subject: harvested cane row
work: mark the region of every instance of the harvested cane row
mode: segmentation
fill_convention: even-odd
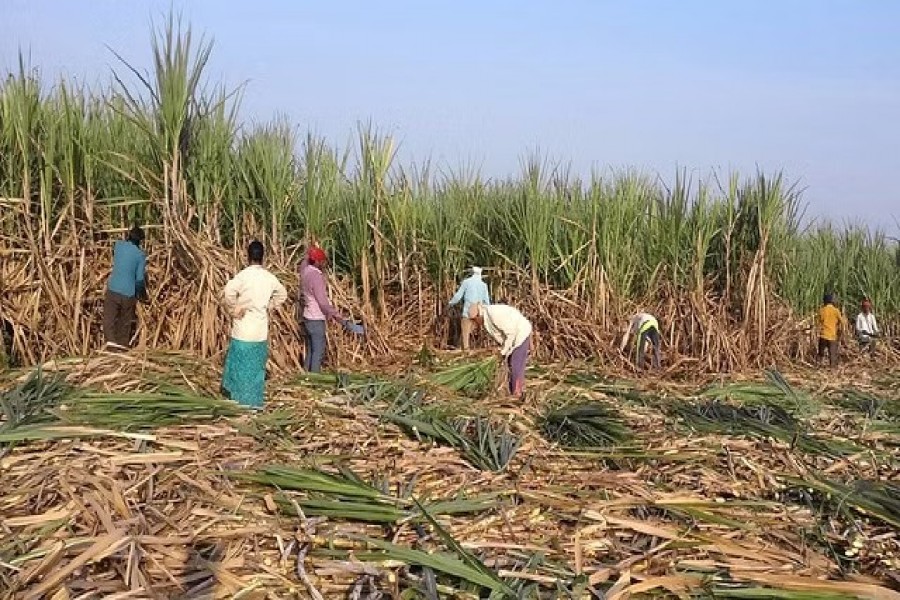
[[[0,515],[0,584],[8,598],[109,598],[474,597],[488,589],[500,597],[652,597],[897,598],[900,516],[896,482],[900,465],[900,425],[889,401],[877,413],[833,375],[806,374],[802,388],[773,372],[752,381],[638,385],[568,368],[532,372],[533,387],[523,403],[514,405],[494,393],[501,377],[488,358],[461,362],[422,353],[404,374],[313,375],[270,381],[272,400],[260,416],[214,416],[216,371],[184,354],[108,356],[45,365],[47,382],[56,368],[71,387],[55,409],[30,413],[29,422],[0,430]],[[147,402],[139,417],[92,414],[92,422],[66,420],[97,398]],[[152,425],[161,389],[189,406],[178,424]],[[900,382],[900,374],[883,373],[854,392],[864,398],[884,399]],[[13,373],[1,384],[7,400],[35,375]]]
[[[0,279],[5,292],[0,298],[0,331],[16,362],[31,365],[60,356],[83,355],[100,348],[103,296],[111,261],[110,239],[85,240],[81,230],[62,227],[52,244],[29,236],[0,239],[0,249],[10,249],[0,264]],[[229,250],[190,228],[180,215],[168,210],[162,238],[148,241],[149,303],[139,307],[136,347],[187,351],[204,358],[221,361],[228,339],[227,315],[219,303],[224,283],[242,267],[241,245]],[[685,295],[682,289],[663,287],[653,293],[653,303],[646,305],[661,321],[666,361],[672,371],[684,373],[734,371],[780,362],[810,360],[814,346],[811,329],[775,298],[768,300],[765,314],[753,322],[730,313],[714,293]],[[333,278],[331,293],[340,311],[366,323],[368,335],[363,342],[337,330],[331,331],[334,365],[357,366],[404,355],[425,345],[444,348],[451,337],[455,315],[446,312],[447,289],[439,289],[420,273],[383,281],[384,310],[375,310],[348,279]],[[626,300],[596,311],[577,288],[559,289],[531,283],[525,270],[512,268],[493,272],[489,280],[496,297],[518,307],[535,324],[535,355],[543,360],[561,361],[600,358],[608,365],[622,366],[625,360],[615,349],[625,321],[636,307]],[[295,302],[291,302],[273,318],[271,345],[272,365],[278,375],[297,371],[303,360]],[[297,291],[296,263],[300,248],[270,247],[266,262],[287,286],[293,299]],[[881,345],[881,360],[895,365],[900,356],[889,342]],[[6,217],[28,232],[29,216],[12,213]]]

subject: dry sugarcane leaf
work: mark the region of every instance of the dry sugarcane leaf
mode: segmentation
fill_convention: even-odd
[[[45,594],[57,586],[76,570],[94,561],[99,560],[118,551],[130,541],[123,531],[115,531],[99,538],[86,550],[32,589],[24,596],[25,600],[38,600]]]
[[[661,577],[651,577],[630,585],[621,591],[622,597],[628,597],[633,594],[638,594],[661,588],[675,595],[682,600],[691,597],[686,592],[697,587],[697,582],[696,578],[685,576],[663,576]]]
[[[62,587],[53,594],[50,598],[50,600],[70,600],[71,596],[68,590],[64,587]]]
[[[786,574],[782,575],[737,571],[732,571],[730,575],[736,579],[760,583],[774,587],[801,591],[831,593],[841,593],[855,596],[867,600],[900,600],[900,593],[884,587],[868,584],[853,582],[828,581],[810,578],[799,577]]]
[[[625,600],[627,597],[625,591],[631,583],[632,577],[630,571],[626,569],[620,575],[617,581],[610,589],[606,591],[605,596],[606,600]]]
[[[12,517],[3,519],[2,524],[9,528],[24,527],[44,524],[50,522],[68,519],[72,516],[73,512],[69,509],[61,508],[51,510],[39,515],[32,515],[21,517]]]
[[[64,556],[65,546],[64,542],[60,540],[53,543],[53,544],[44,557],[40,562],[27,570],[19,574],[18,579],[20,586],[25,586],[44,575],[58,564]]]
[[[109,459],[110,464],[114,466],[119,466],[141,464],[153,464],[183,462],[191,459],[181,452],[158,452],[151,453],[114,456]]]
[[[647,535],[657,537],[668,540],[673,540],[684,539],[685,536],[674,530],[652,525],[645,522],[608,516],[596,515],[589,510],[584,514],[588,518],[593,518],[596,520],[601,520],[607,524],[634,531]]]

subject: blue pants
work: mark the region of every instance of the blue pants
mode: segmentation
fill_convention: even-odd
[[[321,368],[321,364],[324,357],[326,345],[326,320],[304,320],[304,324],[306,344],[306,353],[304,367],[307,372],[320,372]]]

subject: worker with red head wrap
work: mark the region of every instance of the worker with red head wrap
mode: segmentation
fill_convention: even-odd
[[[324,270],[328,262],[326,252],[314,244],[308,249],[306,259],[300,264],[300,301],[302,308],[302,322],[304,327],[306,344],[305,369],[309,372],[319,372],[326,348],[326,324],[328,320],[343,322],[343,318],[331,303],[328,297],[326,281]]]

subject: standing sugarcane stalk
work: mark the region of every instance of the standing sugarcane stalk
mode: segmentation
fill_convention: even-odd
[[[820,286],[831,280],[839,297],[872,296],[886,320],[900,313],[900,281],[895,275],[897,244],[893,239],[864,227],[801,229],[799,192],[778,176],[732,177],[717,190],[701,182],[694,192],[680,173],[673,189],[640,174],[622,171],[580,181],[536,155],[527,158],[517,178],[485,181],[476,170],[420,176],[413,186],[390,177],[396,147],[391,139],[361,131],[358,169],[348,169],[346,157],[310,135],[300,157],[294,155],[293,126],[279,118],[261,127],[243,127],[236,120],[238,97],[204,84],[211,44],[197,43],[174,18],[154,34],[150,73],[126,65],[136,86],[119,77],[103,90],[65,84],[46,88],[22,60],[10,77],[0,80],[0,195],[22,199],[11,211],[5,202],[0,214],[3,289],[0,312],[17,324],[13,353],[31,363],[43,355],[85,353],[98,346],[102,273],[110,266],[103,237],[135,221],[163,225],[154,240],[159,276],[166,286],[141,318],[143,340],[215,356],[224,350],[223,321],[216,313],[214,297],[235,265],[228,255],[264,230],[280,256],[305,228],[334,249],[336,284],[353,279],[341,297],[373,321],[372,331],[388,331],[393,351],[420,345],[423,330],[444,334],[441,309],[451,277],[471,261],[496,270],[496,286],[545,328],[552,318],[564,334],[542,346],[543,355],[555,358],[595,356],[602,342],[609,359],[614,315],[620,308],[651,301],[666,321],[672,348],[689,360],[702,358],[705,370],[732,369],[767,363],[789,356],[796,317],[816,309]],[[296,368],[300,354],[286,336],[279,364]]]

